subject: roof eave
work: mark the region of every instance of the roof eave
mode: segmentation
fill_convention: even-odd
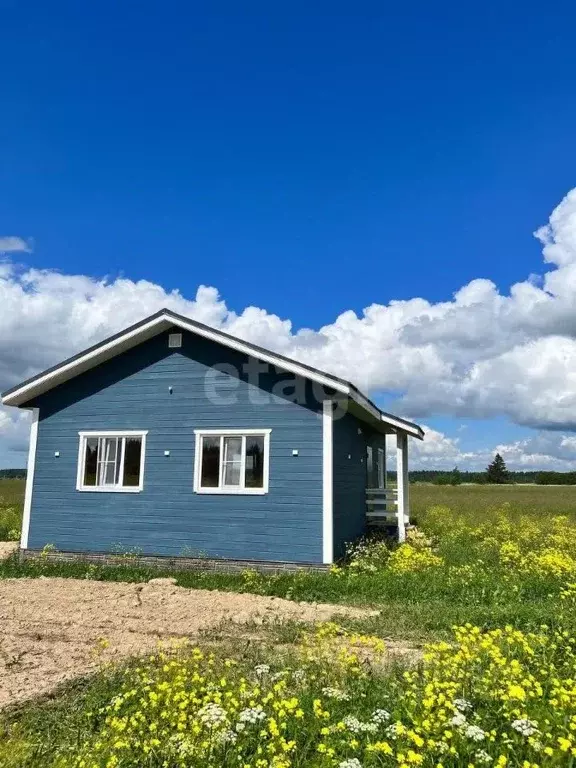
[[[259,347],[197,322],[166,309],[162,310],[78,354],[6,391],[0,397],[3,405],[25,407],[29,401],[68,380],[160,333],[168,327],[176,326],[214,341],[228,347],[270,363],[276,367],[317,382],[351,399],[367,414],[377,422],[382,422],[394,429],[398,429],[419,439],[424,437],[424,431],[417,425],[381,411],[359,390],[349,382]]]

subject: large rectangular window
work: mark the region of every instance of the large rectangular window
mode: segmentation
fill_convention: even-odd
[[[194,476],[194,490],[199,493],[221,493],[262,494],[268,492],[269,458],[269,442],[270,430],[196,430],[196,446]]]
[[[137,492],[142,490],[146,432],[142,431],[133,431],[119,432],[105,431],[101,432],[80,432],[77,484],[77,489],[83,491],[108,491]]]

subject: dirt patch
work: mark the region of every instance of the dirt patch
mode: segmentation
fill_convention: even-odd
[[[0,560],[6,559],[8,557],[19,548],[19,543],[15,541],[13,543],[12,541],[4,542],[0,541]]]
[[[365,616],[371,613],[365,610],[333,605],[293,602],[279,598],[251,595],[187,589],[176,586],[171,579],[155,579],[145,584],[116,583],[41,577],[37,579],[7,579],[0,582],[0,707],[49,691],[63,681],[83,674],[104,662],[155,649],[159,640],[196,636],[200,630],[208,629],[228,620],[238,624],[286,619],[309,622],[325,621],[336,615]]]

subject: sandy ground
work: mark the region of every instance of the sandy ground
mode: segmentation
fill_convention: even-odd
[[[4,559],[14,552],[18,547],[20,543],[11,541],[5,542],[0,541],[0,559]]]
[[[200,630],[214,627],[226,620],[241,624],[254,620],[259,623],[286,618],[310,622],[327,620],[336,614],[366,615],[367,611],[340,606],[298,603],[278,598],[180,588],[169,579],[155,579],[145,584],[116,583],[41,577],[37,579],[8,579],[0,581],[0,707],[49,691],[63,681],[85,673],[103,662],[143,652],[156,647],[160,639],[195,637]]]

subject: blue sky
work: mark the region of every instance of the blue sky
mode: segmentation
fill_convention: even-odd
[[[473,8],[463,3],[247,3],[168,2],[2,3],[4,77],[0,83],[3,119],[0,123],[0,235],[22,237],[31,251],[8,254],[18,264],[75,275],[146,280],[193,299],[198,285],[216,286],[229,309],[239,313],[251,304],[293,322],[293,331],[332,324],[341,312],[417,297],[443,303],[469,281],[487,277],[506,295],[512,284],[544,271],[541,245],[532,235],[571,188],[576,178],[574,139],[576,124],[574,23],[576,12],[571,4],[487,3]],[[524,438],[540,426],[503,412],[481,420],[482,408],[464,415],[431,405],[423,410],[426,423],[461,440],[467,451]],[[17,458],[5,447],[4,463]],[[381,391],[381,402],[395,401]]]

